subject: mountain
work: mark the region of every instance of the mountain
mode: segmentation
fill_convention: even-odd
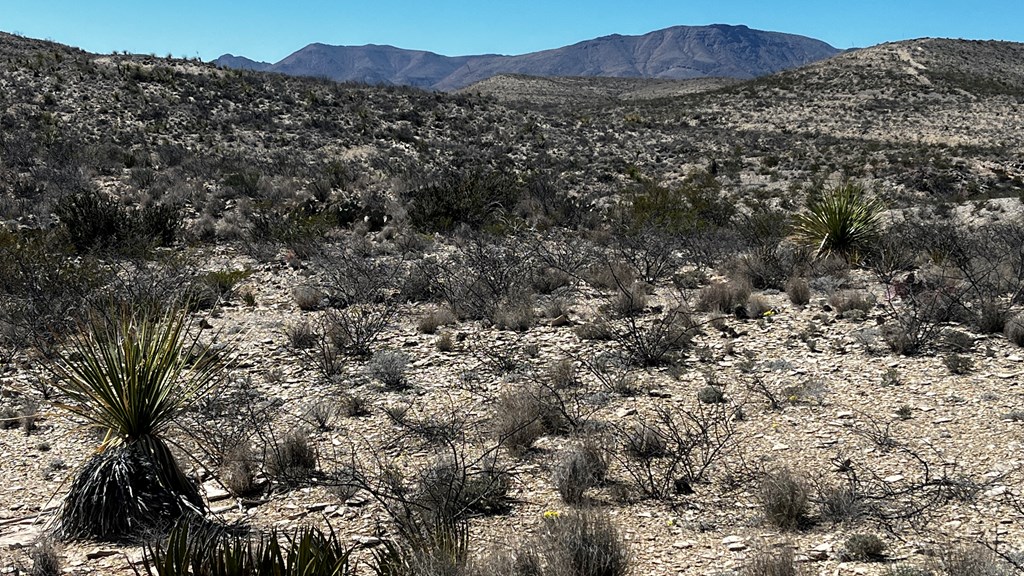
[[[347,46],[311,44],[275,64],[267,64],[228,54],[213,61],[221,67],[263,70],[291,75],[324,77],[339,81],[354,81],[375,84],[407,85],[443,91],[455,90],[500,74],[558,77],[604,77],[682,79],[717,77],[749,79],[804,65],[834,56],[841,51],[821,41],[802,36],[756,30],[744,26],[713,25],[709,26],[677,26],[637,36],[610,35],[559,48],[514,56],[486,55],[450,57],[424,51],[407,50],[383,45]]]

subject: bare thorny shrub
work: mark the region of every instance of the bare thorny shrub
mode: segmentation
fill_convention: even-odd
[[[635,487],[644,497],[666,500],[692,493],[697,485],[707,481],[716,467],[723,465],[730,453],[737,445],[739,438],[734,419],[734,409],[725,403],[708,405],[699,402],[688,408],[675,408],[657,407],[649,418],[636,418],[632,423],[616,426],[615,434],[622,447],[621,452],[616,452],[616,457]]]
[[[534,257],[527,244],[514,237],[493,237],[477,234],[460,240],[455,249],[449,256],[424,259],[417,264],[432,281],[432,288],[460,319],[484,319],[497,323],[507,311],[531,302],[533,280],[536,269]]]

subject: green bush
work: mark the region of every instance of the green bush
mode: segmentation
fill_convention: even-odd
[[[57,531],[62,537],[119,540],[136,536],[158,525],[169,523],[191,510],[203,510],[205,506],[196,485],[183,473],[165,440],[171,426],[190,405],[213,389],[221,381],[223,361],[198,343],[198,336],[190,335],[190,324],[184,312],[172,311],[161,318],[123,311],[110,321],[95,320],[89,334],[74,337],[69,349],[62,352],[55,368],[58,389],[68,398],[62,406],[72,414],[107,433],[98,453],[86,463],[73,483],[61,509]]]
[[[817,256],[840,255],[852,261],[858,261],[870,252],[880,232],[880,215],[883,209],[879,202],[866,199],[864,188],[858,184],[844,183],[827,192],[818,200],[810,205],[809,212],[796,216],[794,226],[797,237],[805,244],[815,247]]]

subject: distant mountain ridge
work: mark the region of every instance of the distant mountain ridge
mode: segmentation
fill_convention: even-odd
[[[677,26],[637,36],[610,35],[559,48],[513,56],[497,55],[445,56],[426,51],[408,50],[385,45],[333,46],[318,43],[310,44],[276,63],[259,62],[226,53],[212,63],[229,68],[276,72],[290,75],[326,77],[338,81],[354,81],[375,84],[407,85],[443,91],[455,90],[500,74],[518,74],[534,76],[565,76],[683,79],[714,77],[747,79],[801,66],[831,57],[842,52],[822,41],[797,35],[751,29],[745,26],[712,25],[708,26]]]

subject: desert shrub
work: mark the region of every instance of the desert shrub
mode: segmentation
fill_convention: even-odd
[[[787,545],[779,547],[760,547],[749,555],[740,572],[741,576],[796,576],[802,573],[795,561],[795,554],[792,547]]]
[[[434,334],[439,327],[452,324],[457,320],[452,312],[447,307],[439,307],[437,308],[432,308],[419,318],[417,324],[417,328],[419,332],[426,334]]]
[[[250,495],[257,489],[255,478],[258,471],[256,460],[247,442],[228,449],[219,470],[219,475],[221,482],[227,491],[238,498]]]
[[[553,479],[555,486],[564,502],[571,504],[578,504],[583,501],[583,495],[585,491],[604,482],[607,473],[608,463],[604,453],[594,441],[584,441],[565,450],[558,456],[553,471]]]
[[[316,346],[318,339],[316,332],[311,324],[305,321],[299,321],[285,327],[284,332],[290,346],[295,349],[300,350],[310,349]]]
[[[768,474],[762,479],[759,494],[762,511],[766,520],[775,527],[784,530],[793,530],[806,526],[809,522],[809,502],[808,491],[805,481],[788,469],[784,468]]]
[[[456,451],[456,455],[446,454],[435,459],[420,471],[416,480],[416,486],[411,496],[418,508],[417,513],[438,520],[464,520],[475,514],[497,513],[506,509],[509,503],[508,493],[511,486],[509,472],[498,467],[492,458],[486,457],[481,460],[467,458]]]
[[[898,563],[886,567],[883,573],[886,576],[936,576],[936,573],[932,570],[924,567],[903,563]]]
[[[621,286],[631,286],[637,282],[635,273],[628,265],[617,259],[608,259],[604,262],[593,264],[583,272],[587,283],[594,288],[600,290],[619,290]]]
[[[805,278],[797,277],[793,277],[786,281],[785,290],[789,298],[790,302],[796,305],[803,306],[807,305],[810,301],[810,288],[809,284]]]
[[[496,327],[500,329],[523,332],[534,326],[536,322],[536,315],[534,310],[533,299],[529,297],[509,299],[500,303],[493,312],[491,319]]]
[[[366,356],[370,354],[375,343],[385,329],[392,324],[399,312],[398,304],[393,301],[376,304],[354,304],[342,309],[334,309],[326,311],[322,318],[320,331],[336,352],[354,356]]]
[[[72,539],[118,540],[135,536],[157,525],[173,521],[189,510],[204,510],[204,504],[195,484],[183,474],[163,436],[189,406],[220,383],[223,361],[198,343],[198,336],[191,336],[186,314],[173,311],[159,318],[124,313],[117,322],[73,339],[69,351],[62,353],[56,368],[57,386],[68,399],[62,406],[91,425],[107,431],[102,451],[90,458],[74,480],[60,512],[57,534]]]
[[[835,292],[829,296],[829,304],[840,316],[851,310],[857,310],[864,313],[869,312],[873,307],[875,303],[875,296],[858,291],[846,290]]]
[[[1024,314],[1017,314],[1009,319],[1005,324],[1003,331],[1008,340],[1019,346],[1024,346]]]
[[[528,251],[526,243],[514,238],[501,238],[475,235],[464,241],[448,258],[424,260],[419,265],[430,270],[436,292],[458,318],[475,320],[486,319],[494,323],[499,310],[508,309],[532,300],[531,284],[535,270],[534,255]]]
[[[513,457],[519,457],[526,453],[541,436],[564,429],[566,425],[565,418],[559,411],[550,394],[538,387],[525,387],[518,390],[503,393],[498,397],[492,421],[494,435]]]
[[[727,264],[730,276],[736,279],[744,280],[757,289],[784,289],[785,283],[789,278],[806,273],[811,263],[809,253],[806,249],[785,242],[775,245],[753,247],[746,253],[731,259]]]
[[[675,356],[688,348],[700,329],[684,305],[680,305],[668,309],[659,316],[645,320],[632,316],[626,318],[619,322],[608,324],[612,336],[635,364],[643,366],[654,366],[670,362]]]
[[[27,576],[59,576],[63,573],[62,568],[62,563],[59,546],[51,539],[47,538],[43,538],[33,544],[28,553],[29,558],[32,563],[31,569],[26,572]],[[16,569],[14,575],[18,574]]]
[[[579,377],[576,362],[571,358],[564,358],[553,363],[547,368],[546,381],[551,389],[558,390],[572,388],[579,384]]]
[[[735,446],[736,432],[732,418],[732,411],[724,404],[698,404],[691,409],[656,408],[652,418],[639,418],[630,425],[623,425],[615,432],[623,451],[617,455],[622,467],[641,494],[648,498],[667,499],[691,493],[694,485],[706,481],[709,474]]]
[[[714,282],[701,289],[697,305],[697,310],[708,312],[718,312],[732,314],[737,308],[745,305],[750,296],[751,288],[749,283],[742,281],[730,281],[728,282]]]
[[[697,395],[698,401],[704,404],[717,404],[725,401],[725,396],[724,391],[721,387],[713,385],[708,385],[699,389]]]
[[[571,513],[545,515],[544,530],[537,545],[546,561],[546,569],[544,573],[553,576],[623,576],[628,573],[631,561],[631,554],[627,545],[608,516],[592,510],[582,510]]]
[[[844,560],[865,562],[881,560],[884,556],[886,548],[885,542],[881,540],[878,536],[873,534],[858,533],[850,536],[844,541],[840,555]]]
[[[252,275],[252,270],[243,269],[241,270],[230,270],[227,269],[208,272],[201,277],[202,284],[212,292],[218,300],[230,300],[238,283]]]
[[[292,486],[300,484],[308,480],[317,469],[317,456],[315,448],[311,443],[308,434],[303,430],[298,428],[290,431],[280,438],[271,437],[265,449],[264,466],[268,478],[286,486]]]
[[[451,352],[455,347],[455,339],[450,331],[444,331],[435,338],[435,346],[439,352]]]
[[[820,198],[809,206],[808,213],[800,214],[795,218],[794,231],[803,243],[814,248],[818,256],[837,254],[853,261],[858,261],[870,253],[880,232],[880,217],[883,207],[878,201],[865,199],[866,191],[861,185],[847,182],[823,193]]]
[[[649,284],[642,282],[638,282],[628,286],[624,286],[619,289],[613,297],[609,305],[609,310],[617,316],[631,316],[642,312],[647,305],[648,300],[647,296],[650,288]]]
[[[954,352],[946,354],[943,358],[943,362],[952,375],[964,375],[973,371],[974,367],[974,361],[968,356]]]
[[[448,232],[463,224],[475,229],[480,229],[495,222],[501,214],[513,210],[521,195],[521,186],[517,178],[511,173],[497,170],[461,170],[453,169],[430,177],[426,182],[413,185],[402,195],[410,222],[417,229],[424,232]]]
[[[817,492],[817,502],[821,519],[837,524],[854,520],[860,517],[864,512],[863,502],[852,486],[845,485],[843,486],[819,486]]]
[[[950,576],[1008,576],[1016,572],[1012,566],[989,549],[979,545],[960,544],[943,548],[940,554],[939,563],[943,573]]]
[[[175,241],[181,222],[179,209],[169,205],[156,205],[142,208],[132,211],[124,208],[114,199],[93,188],[87,188],[63,196],[56,207],[56,213],[71,245],[81,254],[95,249],[112,251],[125,254],[144,254],[147,248],[154,245],[169,245]]]
[[[388,389],[396,390],[406,387],[406,370],[410,359],[409,355],[401,351],[383,350],[375,353],[365,367],[371,377],[379,381]]]
[[[746,318],[756,319],[764,317],[767,314],[772,311],[772,307],[764,297],[754,295],[749,298],[742,310]]]

